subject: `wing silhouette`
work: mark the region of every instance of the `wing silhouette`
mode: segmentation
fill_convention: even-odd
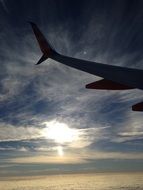
[[[65,65],[69,66],[82,71],[95,75],[102,77],[103,79],[86,85],[86,88],[92,89],[117,90],[124,90],[137,88],[139,89],[143,89],[143,70],[136,69],[110,65],[105,64],[101,63],[84,60],[71,57],[59,54],[51,45],[46,39],[40,30],[37,26],[37,25],[32,22],[30,22],[31,25],[39,45],[41,50],[43,54],[37,64],[39,64],[46,60],[46,59],[50,58]],[[143,111],[143,104],[138,103],[141,106],[134,105],[132,108],[133,111]]]

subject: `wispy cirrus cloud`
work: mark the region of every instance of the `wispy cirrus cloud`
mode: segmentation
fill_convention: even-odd
[[[25,155],[27,157],[30,151],[37,154],[39,153],[51,155],[51,163],[54,154],[58,155],[56,148],[59,145],[52,139],[48,139],[41,133],[43,129],[47,127],[42,123],[46,122],[48,124],[52,121],[57,121],[65,124],[79,134],[78,140],[63,145],[63,149],[66,153],[64,156],[72,162],[71,156],[75,157],[75,162],[96,159],[115,159],[119,158],[124,159],[130,157],[133,159],[142,159],[142,113],[132,113],[131,106],[135,103],[141,100],[141,91],[135,90],[119,92],[94,90],[89,90],[85,89],[85,85],[89,83],[100,79],[100,78],[62,65],[49,59],[39,66],[34,65],[41,55],[39,48],[36,43],[32,31],[28,25],[24,24],[14,23],[15,19],[11,24],[5,23],[0,32],[1,43],[0,50],[1,62],[0,79],[0,149],[3,153],[8,151],[19,152],[19,157]],[[140,54],[140,42],[142,38],[138,31],[141,26],[140,23],[136,27],[136,15],[131,24],[129,20],[124,19],[124,13],[118,11],[118,7],[124,6],[122,3],[115,6],[115,12],[108,10],[110,14],[98,10],[90,13],[92,6],[88,4],[88,9],[82,8],[85,12],[81,17],[82,22],[72,29],[72,25],[77,24],[72,19],[62,22],[53,16],[51,20],[47,21],[48,17],[43,16],[40,20],[35,19],[46,36],[54,46],[57,51],[64,54],[84,59],[102,62],[106,64],[120,65],[131,67],[142,68],[142,62],[143,58]],[[31,18],[31,10],[28,4],[26,18]],[[30,161],[38,161],[39,155],[35,155],[34,159],[31,155]],[[20,163],[26,161],[26,158],[18,158]],[[46,157],[42,156],[41,161],[46,162]],[[138,41],[139,46],[132,49]],[[17,6],[12,9],[16,10],[19,5],[17,1]],[[39,10],[34,2],[35,9]],[[43,12],[46,16],[48,11]],[[43,4],[40,9],[44,9]],[[138,15],[142,15],[139,10]],[[59,159],[55,157],[56,162]],[[53,23],[54,17],[56,22]],[[69,158],[68,153],[71,153]],[[81,153],[80,157],[78,152]]]
[[[4,10],[8,13],[9,13],[9,12],[8,8],[6,4],[6,0],[0,0],[0,2]]]

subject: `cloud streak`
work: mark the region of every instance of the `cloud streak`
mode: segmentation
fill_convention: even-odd
[[[1,43],[0,50],[1,61],[0,80],[0,148],[4,155],[8,152],[19,152],[18,157],[28,156],[32,159],[38,160],[39,156],[32,157],[30,152],[36,154],[40,153],[45,154],[48,152],[52,162],[53,154],[57,154],[56,148],[59,144],[52,139],[46,138],[41,132],[47,127],[42,123],[46,122],[57,121],[65,124],[71,129],[75,130],[78,134],[78,139],[63,145],[63,149],[66,153],[67,159],[72,162],[71,156],[75,157],[75,161],[98,159],[126,159],[129,157],[133,159],[142,159],[142,123],[143,121],[141,113],[135,113],[131,112],[131,106],[136,102],[141,100],[141,91],[135,90],[119,92],[99,91],[85,89],[85,85],[91,82],[98,80],[100,78],[77,70],[69,68],[49,59],[41,65],[37,66],[34,65],[41,55],[29,25],[24,25],[20,19],[15,25],[15,19],[17,16],[17,9],[20,10],[20,5],[18,2],[17,5],[13,4],[13,11],[12,20],[1,15],[5,22],[0,32]],[[74,15],[68,18],[64,7],[60,10],[63,17],[54,17],[57,13],[53,9],[55,5],[51,5],[51,9],[45,10],[46,4],[41,4],[41,12],[45,14],[39,19],[32,14],[33,9],[39,11],[39,9],[34,2],[32,12],[30,5],[25,3],[26,16],[22,11],[18,12],[21,17],[28,20],[36,20],[41,29],[54,46],[55,49],[61,53],[79,58],[102,62],[106,64],[120,65],[131,67],[142,68],[141,43],[142,39],[141,34],[142,29],[141,24],[137,18],[143,17],[139,8],[137,15],[128,15],[125,19],[124,12],[126,5],[122,2],[114,7],[115,11],[111,9],[104,10],[99,6],[94,6],[97,11],[92,12],[92,3],[88,5],[83,3],[80,5],[80,9],[84,10],[84,15],[83,13],[73,20]],[[46,157],[42,156],[41,161],[46,162]],[[81,152],[80,157],[76,152]],[[119,7],[123,7],[119,13]],[[55,162],[59,159],[55,157]],[[67,157],[70,153],[70,158]],[[48,15],[50,11],[50,18]],[[19,160],[24,158],[18,158]]]

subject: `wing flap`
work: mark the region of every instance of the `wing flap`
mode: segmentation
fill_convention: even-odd
[[[120,84],[119,83],[104,79],[97,81],[86,85],[86,88],[90,89],[94,89],[107,90],[124,90],[133,89],[133,87],[130,87],[126,85]]]
[[[143,111],[143,102],[139,102],[141,103],[138,103],[132,106],[132,110],[135,111]]]

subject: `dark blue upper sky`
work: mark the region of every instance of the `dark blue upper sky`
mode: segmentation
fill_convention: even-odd
[[[131,105],[142,100],[142,91],[138,90],[132,90],[120,92],[92,90],[85,89],[85,85],[100,78],[62,65],[49,59],[44,63],[38,66],[34,65],[41,55],[40,51],[28,21],[32,21],[37,24],[57,51],[63,54],[83,59],[106,63],[107,64],[118,65],[143,69],[143,1],[139,0],[96,0],[92,1],[48,0],[37,1],[33,0],[0,0],[0,63],[1,65],[0,74],[0,165],[1,175],[14,174],[20,173],[21,169],[26,173],[31,175],[39,172],[44,173],[51,171],[93,169],[101,171],[106,170],[143,170],[143,138],[142,113],[132,112]]]

